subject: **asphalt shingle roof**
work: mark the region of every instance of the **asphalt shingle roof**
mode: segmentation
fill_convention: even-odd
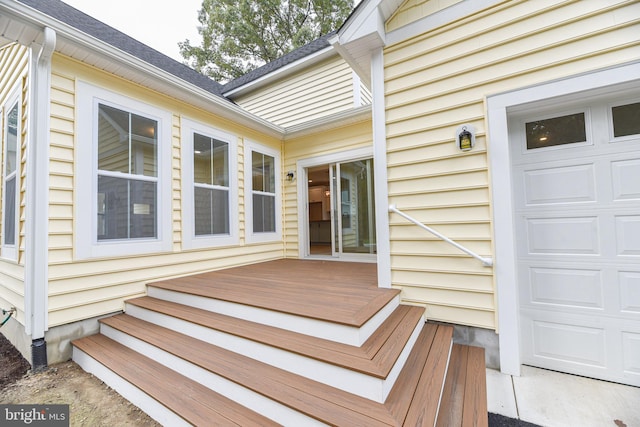
[[[169,57],[104,23],[74,8],[59,0],[18,0],[18,1],[93,37],[102,41],[122,51],[130,54],[179,78],[187,82],[195,85],[215,95],[222,97],[222,85],[208,77]]]
[[[163,70],[183,80],[222,98],[226,99],[223,94],[258,79],[283,67],[306,57],[330,46],[328,39],[337,32],[331,32],[287,54],[223,85],[150,47],[112,27],[68,5],[60,0],[16,0],[97,39]]]

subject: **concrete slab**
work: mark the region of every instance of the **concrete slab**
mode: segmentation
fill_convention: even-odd
[[[494,369],[486,369],[487,393],[487,397],[488,411],[492,413],[503,415],[512,418],[518,418],[518,414],[513,386],[512,377],[501,373]]]
[[[513,377],[513,386],[520,420],[550,427],[598,427],[602,426],[623,427],[640,426],[640,388],[633,387],[535,368],[523,366],[520,377]]]

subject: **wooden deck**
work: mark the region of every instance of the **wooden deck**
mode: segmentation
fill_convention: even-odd
[[[394,298],[398,295],[399,290],[379,288],[377,284],[377,264],[309,260],[281,259],[273,261],[232,268],[149,284],[153,287],[222,300],[255,307],[352,326],[361,326]]]
[[[126,313],[101,320],[101,333],[74,341],[74,360],[117,390],[122,387],[123,395],[165,424],[220,425],[305,425],[316,422],[339,426],[396,426],[487,427],[486,388],[483,349],[452,344],[453,326],[424,323],[424,307],[395,305],[364,343],[355,346],[271,326],[257,319],[251,321],[216,311],[218,300],[264,309],[264,313],[281,312],[304,318],[359,327],[399,295],[397,290],[377,288],[376,264],[297,260],[278,260],[148,284],[152,288],[166,289],[160,299],[151,295],[128,301]],[[199,308],[184,303],[203,300],[208,302]],[[384,389],[384,394],[374,396],[371,391]],[[175,296],[188,294],[186,299]]]

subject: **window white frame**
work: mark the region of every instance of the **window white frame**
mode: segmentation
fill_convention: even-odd
[[[206,125],[183,117],[181,121],[182,157],[182,190],[183,198],[182,202],[183,216],[182,220],[183,230],[183,249],[196,249],[229,245],[235,245],[239,243],[239,234],[238,183],[237,137]],[[195,133],[228,143],[228,167],[229,219],[229,234],[205,235],[196,236],[195,231],[194,166],[193,162],[194,154],[194,137]]]
[[[21,125],[22,109],[20,93],[20,88],[16,88],[8,98],[6,103],[3,105],[2,116],[3,147],[2,148],[2,207],[1,254],[2,258],[13,260],[17,260],[17,249],[19,242],[19,220],[20,190],[21,186],[20,181],[20,166],[22,139]],[[8,118],[9,112],[17,107],[16,151],[15,156],[15,167],[13,171],[6,176],[6,168],[8,141]],[[5,229],[6,225],[6,215],[8,210],[12,210],[14,215],[14,243],[8,243],[5,241],[6,237]],[[7,206],[6,193],[6,181],[14,178],[14,194],[15,198],[13,206]]]
[[[585,146],[593,146],[593,137],[591,133],[591,113],[590,109],[559,109],[555,108],[550,110],[547,106],[545,114],[540,114],[533,116],[526,116],[519,120],[517,124],[519,129],[525,129],[527,123],[538,121],[542,121],[551,119],[580,114],[584,114],[586,140],[582,141],[535,148],[527,148],[527,142],[526,138],[522,138],[520,150],[522,155],[528,155],[548,151],[554,151],[568,149]]]
[[[281,199],[282,195],[281,180],[281,155],[279,150],[251,141],[246,141],[245,146],[244,155],[245,181],[244,179],[245,218],[245,239],[247,243],[254,243],[276,241],[282,240],[282,220]],[[253,227],[253,198],[254,192],[252,187],[253,183],[252,174],[252,153],[255,152],[273,157],[275,166],[275,232],[254,232]]]
[[[172,143],[171,132],[172,114],[157,107],[87,83],[79,80],[77,94],[78,118],[76,147],[78,160],[76,164],[77,186],[75,203],[76,233],[76,258],[81,259],[99,257],[112,257],[163,252],[172,250],[171,197],[171,159]],[[97,201],[98,175],[98,114],[99,103],[157,121],[157,147],[156,238],[150,238],[102,240],[98,241],[97,230],[98,205]]]
[[[637,139],[639,135],[635,134],[617,137],[615,136],[614,132],[613,119],[614,121],[613,108],[618,107],[630,104],[640,103],[640,98],[635,97],[633,98],[621,99],[607,105],[607,112],[609,128],[609,134],[610,142],[614,142],[614,143],[627,141]]]

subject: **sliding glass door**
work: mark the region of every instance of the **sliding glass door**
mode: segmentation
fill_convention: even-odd
[[[332,253],[334,257],[347,257],[361,255],[376,255],[375,213],[374,208],[373,159],[360,160],[331,164],[330,169],[332,219],[331,223],[332,237]]]

